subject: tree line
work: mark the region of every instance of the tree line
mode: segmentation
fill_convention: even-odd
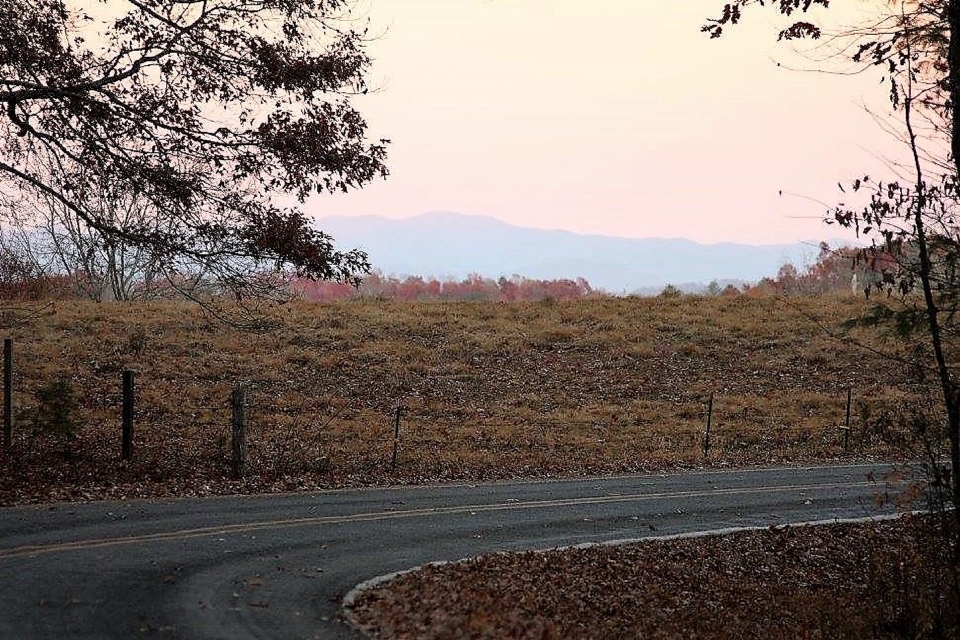
[[[68,230],[55,242],[50,228],[10,237],[0,233],[0,300],[78,299],[132,301],[231,295],[214,279],[208,279],[202,271],[178,273],[176,280],[169,274],[160,279],[151,272],[149,256],[120,245],[85,245],[69,236]],[[294,271],[265,270],[259,274],[259,288],[278,299],[297,298],[324,303],[359,298],[390,299],[409,301],[474,301],[505,302],[595,299],[614,295],[592,287],[585,278],[534,279],[518,275],[493,278],[474,273],[462,279],[450,278],[386,275],[376,269],[352,282],[299,277]],[[832,248],[821,242],[816,261],[802,268],[786,262],[777,272],[754,283],[722,284],[715,280],[692,292],[698,296],[770,296],[775,295],[868,294],[898,269],[894,257],[881,253],[864,260],[861,249],[853,247]],[[658,294],[665,297],[683,295],[683,290],[669,284]]]
[[[410,301],[472,301],[505,302],[552,300],[578,300],[610,296],[605,292],[594,290],[586,279],[534,279],[515,275],[510,278],[502,277],[495,279],[473,273],[462,279],[443,279],[414,276],[399,277],[392,275],[386,276],[376,270],[364,277],[358,288],[342,283],[304,279],[295,279],[291,285],[295,293],[304,299],[318,301],[334,301],[355,298],[380,298]]]

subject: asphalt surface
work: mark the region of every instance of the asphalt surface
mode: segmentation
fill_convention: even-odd
[[[5,640],[63,638],[295,639],[360,637],[341,617],[341,598],[357,584],[376,576],[433,561],[458,559],[495,551],[543,548],[731,527],[758,526],[879,515],[890,509],[874,507],[876,495],[889,489],[881,477],[889,466],[762,469],[537,482],[395,488],[190,500],[109,502],[0,509],[0,638]]]

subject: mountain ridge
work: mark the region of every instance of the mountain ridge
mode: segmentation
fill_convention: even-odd
[[[450,278],[461,279],[472,273],[491,278],[520,276],[539,279],[584,278],[595,288],[614,293],[644,292],[670,284],[692,287],[714,281],[756,282],[766,276],[775,276],[781,265],[787,262],[800,266],[816,255],[817,243],[754,245],[729,242],[702,244],[683,238],[635,238],[577,233],[561,229],[539,229],[514,225],[487,215],[433,211],[410,217],[398,219],[374,215],[352,216],[327,216],[318,220],[319,227],[334,238],[339,247],[365,249],[374,268],[387,275]]]

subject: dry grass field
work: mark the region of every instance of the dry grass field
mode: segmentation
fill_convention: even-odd
[[[0,453],[0,504],[57,499],[284,490],[372,484],[635,472],[705,465],[762,464],[892,455],[871,428],[879,415],[925,401],[910,379],[889,364],[825,331],[862,312],[865,302],[852,297],[772,298],[683,296],[528,303],[416,303],[361,299],[331,304],[296,302],[269,311],[283,326],[259,335],[231,329],[189,303],[96,303],[8,304],[0,310],[5,336],[15,340],[15,402],[17,421],[12,451]],[[61,375],[74,387],[81,429],[73,439],[37,433],[38,389]],[[243,480],[230,479],[230,390],[239,382],[249,388],[248,469]],[[120,463],[121,371],[136,371],[135,447],[133,461]],[[846,388],[854,388],[850,449],[842,450]],[[714,394],[711,447],[705,460],[702,448],[709,394]],[[391,468],[395,407],[403,402],[397,467]]]

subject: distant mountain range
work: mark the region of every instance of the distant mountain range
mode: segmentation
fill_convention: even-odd
[[[377,216],[332,216],[319,219],[319,227],[334,238],[340,248],[361,248],[367,252],[374,267],[386,275],[449,278],[461,279],[472,273],[493,278],[519,276],[536,279],[585,278],[593,288],[615,293],[651,293],[670,283],[685,290],[695,290],[714,280],[724,284],[730,282],[754,282],[766,276],[774,276],[786,261],[799,266],[808,262],[817,252],[816,243],[753,245],[729,243],[700,244],[684,239],[638,239],[580,234],[559,230],[544,230],[511,225],[492,217],[442,212],[432,212],[405,219],[393,219]]]

